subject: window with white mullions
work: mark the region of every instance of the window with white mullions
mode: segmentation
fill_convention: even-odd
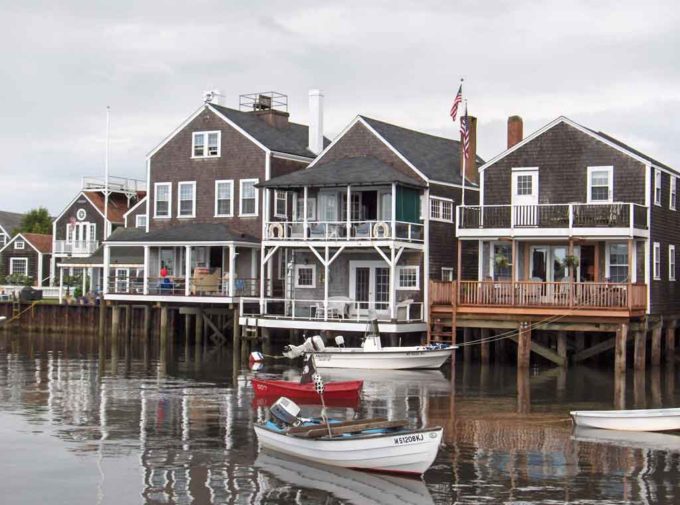
[[[170,217],[171,184],[169,183],[157,183],[154,185],[155,203],[155,212],[154,217]]]
[[[449,222],[453,222],[453,204],[452,200],[434,197],[430,197],[430,218],[434,220],[444,221]]]
[[[240,216],[257,216],[258,196],[258,191],[255,186],[259,180],[257,179],[242,179],[240,182]]]
[[[219,217],[229,217],[233,216],[233,180],[218,180],[216,183],[215,195],[216,193],[215,211],[215,215]]]
[[[442,267],[441,270],[441,280],[444,281],[451,281],[455,280],[453,275],[454,271],[453,268],[449,267]]]
[[[402,290],[415,290],[419,289],[419,266],[399,266],[397,269],[397,280],[398,282],[397,289]]]
[[[611,202],[613,195],[612,181],[613,179],[613,167],[609,166],[605,166],[603,167],[588,167],[588,202]]]
[[[654,201],[655,205],[661,205],[662,193],[662,173],[660,169],[655,169],[654,176]]]
[[[518,175],[517,180],[517,195],[531,195],[533,191],[533,176],[529,175]]]
[[[146,229],[147,220],[145,214],[140,214],[135,217],[135,227],[138,228],[142,229]]]
[[[178,185],[178,217],[195,217],[195,202],[196,182],[180,182]]]
[[[653,247],[653,277],[656,281],[661,279],[661,248],[659,242],[654,242]]]
[[[628,281],[628,248],[627,244],[618,243],[620,244],[609,244],[609,279],[611,282],[622,283]]]
[[[220,157],[220,144],[221,132],[217,131],[213,131],[209,132],[193,132],[192,151],[192,156],[196,158],[205,157]]]
[[[286,218],[287,216],[287,194],[285,191],[275,190],[275,214],[274,212],[275,217]]]
[[[312,265],[296,265],[295,270],[295,288],[316,288],[316,268]]]
[[[16,240],[14,244],[14,249],[17,250],[21,250],[25,249],[25,242],[22,240]]]
[[[17,275],[27,275],[28,271],[28,258],[10,258],[10,275],[16,274]]]
[[[676,281],[676,266],[675,249],[675,245],[669,245],[669,281]]]
[[[670,180],[670,199],[669,206],[671,210],[676,210],[677,200],[677,177],[671,175]]]

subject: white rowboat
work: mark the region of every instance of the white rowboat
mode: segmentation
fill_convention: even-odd
[[[572,411],[570,414],[576,426],[613,430],[628,431],[659,431],[680,430],[680,408],[669,408],[667,409],[610,410],[596,411]]]
[[[627,448],[633,448],[676,453],[680,453],[680,436],[671,434],[650,432],[637,432],[613,430],[605,430],[592,428],[576,427],[573,432],[572,439],[582,443],[595,443]]]
[[[304,459],[313,462],[339,467],[372,471],[416,475],[421,475],[434,463],[440,444],[443,430],[439,427],[428,429],[378,433],[370,433],[347,436],[339,436],[310,439],[299,437],[271,428],[266,425],[255,425],[254,428],[261,447]]]
[[[368,351],[363,348],[345,348],[327,347],[322,351],[311,352],[315,358],[315,364],[317,368],[342,368],[394,370],[399,369],[439,369],[451,356],[456,347],[450,347],[442,349],[430,349],[419,346],[411,347],[383,347],[378,351]]]

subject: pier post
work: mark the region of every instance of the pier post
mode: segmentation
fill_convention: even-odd
[[[195,329],[195,345],[198,349],[202,346],[203,338],[204,320],[203,322],[203,311],[199,310],[196,314]]]
[[[614,409],[620,410],[625,409],[626,385],[626,373],[616,373],[614,379]]]
[[[184,314],[185,330],[184,329],[185,336],[185,342],[189,343],[191,332],[191,314],[186,313]]]
[[[517,413],[524,416],[530,412],[530,380],[528,368],[521,367],[517,369]]]
[[[641,370],[636,368],[634,372],[633,387],[633,408],[638,409],[642,409],[646,408],[646,375],[643,367]]]
[[[130,339],[132,332],[132,305],[126,305],[125,310],[125,335],[126,341]]]
[[[564,358],[563,366],[566,367],[567,365],[567,335],[566,331],[559,331],[557,334],[557,353],[560,357]]]
[[[665,343],[666,350],[665,357],[665,362],[668,363],[674,362],[675,356],[675,346],[676,342],[675,337],[675,323],[670,327],[666,328]]]
[[[575,347],[576,353],[585,349],[585,336],[584,332],[576,332],[575,337]]]
[[[506,359],[505,351],[506,353],[506,340],[504,338],[494,341],[494,353],[495,357],[494,360],[496,364],[504,362]],[[497,332],[495,334],[497,335],[501,332]]]
[[[660,365],[661,359],[661,334],[662,330],[661,326],[652,329],[651,352],[651,365],[655,367]]]
[[[480,339],[482,340],[480,349],[481,353],[480,361],[484,365],[489,365],[489,344],[488,339],[490,335],[490,332],[488,328],[482,328],[480,331]]]
[[[463,348],[463,355],[465,363],[469,363],[471,359],[471,353],[472,349],[470,345],[467,345],[471,338],[471,328],[465,327],[463,329],[463,343],[465,344]]]
[[[233,309],[232,332],[232,347],[234,368],[236,369],[238,361],[240,357],[241,336],[241,330],[239,324],[239,319],[240,309],[238,305],[235,305]]]
[[[271,339],[270,330],[262,327],[261,334],[262,350],[263,354],[267,355],[271,355]]]
[[[167,342],[168,332],[168,308],[165,304],[160,307],[160,333],[161,347],[165,346]]]
[[[521,322],[519,328],[518,344],[517,353],[517,367],[522,368],[529,367],[530,362],[531,338],[531,330],[529,322]]]
[[[615,349],[615,370],[616,374],[625,374],[626,370],[626,344],[628,335],[629,325],[624,323],[620,325],[616,332]]]
[[[120,306],[115,304],[112,307],[112,338],[116,339],[119,333],[120,319]]]
[[[646,354],[646,340],[647,332],[643,330],[635,332],[634,353],[634,370],[644,370],[645,366]]]
[[[145,304],[144,309],[144,317],[142,335],[143,340],[146,342],[148,341],[151,331],[151,315],[152,313],[151,306]]]

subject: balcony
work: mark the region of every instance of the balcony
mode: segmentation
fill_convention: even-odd
[[[368,241],[393,240],[414,243],[423,243],[424,237],[424,225],[417,223],[395,221],[366,220],[368,221],[327,221],[321,222],[279,221],[267,222],[265,240],[278,241],[328,241],[332,242],[353,241]]]
[[[572,203],[568,204],[504,205],[467,206],[458,206],[457,229],[460,237],[484,236],[488,230],[491,234],[502,234],[507,231],[509,235],[542,235],[546,234],[565,235],[582,235],[592,233],[612,234],[611,230],[618,230],[618,234],[632,235],[639,234],[641,230],[648,230],[647,206],[631,203]]]
[[[234,292],[230,294],[229,281],[218,278],[214,279],[206,277],[199,278],[195,277],[190,278],[188,286],[185,277],[148,277],[147,282],[147,294],[144,293],[144,277],[132,276],[110,275],[108,281],[108,295],[137,295],[153,297],[161,296],[166,297],[195,297],[197,300],[201,298],[258,296],[259,290],[259,279],[249,278],[238,278],[234,280]]]
[[[561,311],[567,311],[578,315],[578,311],[600,312],[604,315],[620,315],[621,311],[632,313],[643,313],[647,306],[647,286],[643,284],[597,282],[546,282],[524,281],[470,281],[450,282],[430,281],[430,299],[432,305],[453,305],[460,309],[487,308],[491,309],[496,308],[505,313],[512,309],[547,309],[551,315],[556,315]]]
[[[77,241],[55,240],[53,254],[60,254],[71,255],[76,254],[89,255],[95,252],[99,246],[99,241]]]

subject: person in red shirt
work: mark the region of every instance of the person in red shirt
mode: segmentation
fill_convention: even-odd
[[[163,279],[164,278],[168,276],[168,270],[164,263],[161,266],[160,275]]]

